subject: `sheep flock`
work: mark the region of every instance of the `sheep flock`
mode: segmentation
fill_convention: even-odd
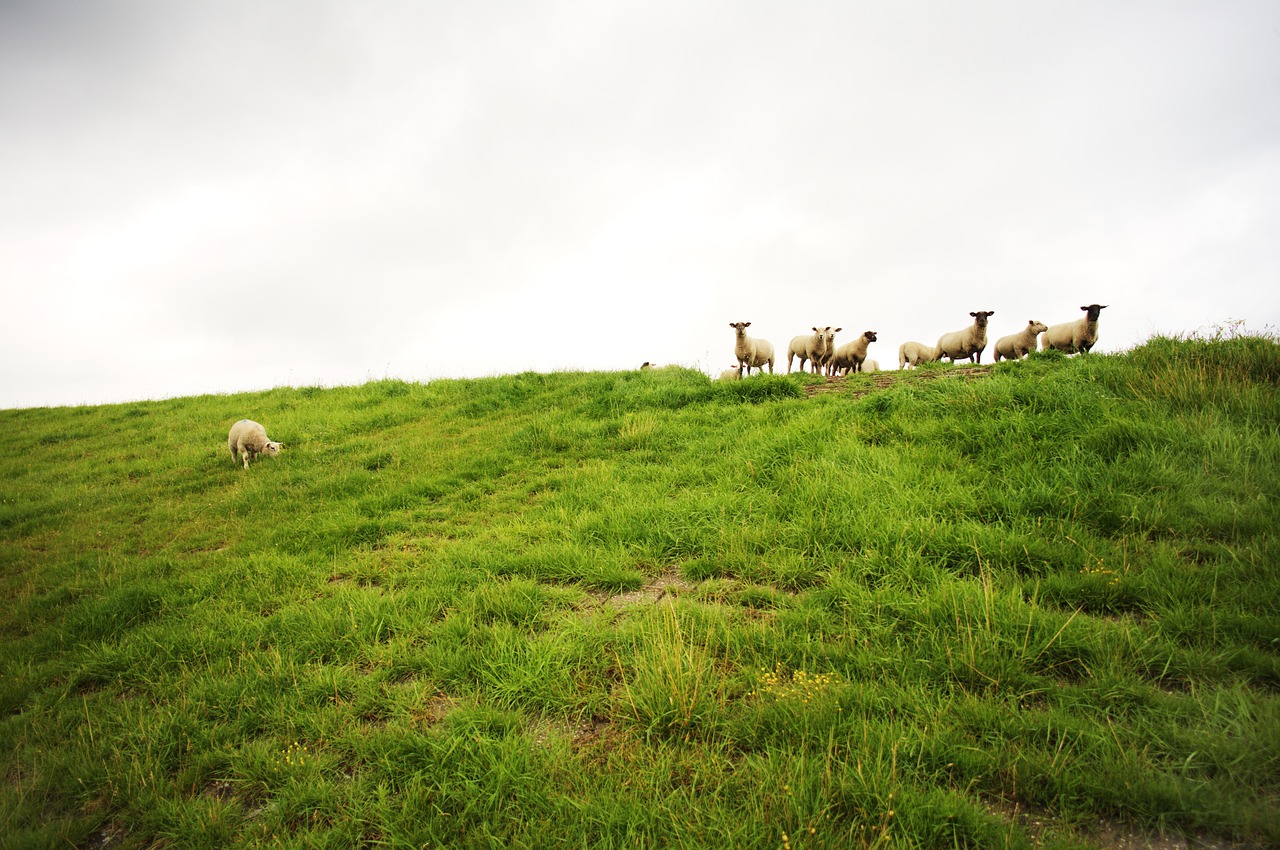
[[[812,373],[832,377],[854,373],[880,371],[879,362],[869,356],[869,346],[879,340],[875,330],[867,330],[841,345],[836,345],[835,336],[844,329],[838,326],[815,326],[791,339],[787,351],[787,373],[791,372],[796,358],[801,372],[808,366]],[[1098,339],[1099,313],[1108,306],[1094,303],[1079,308],[1086,314],[1074,320],[1049,326],[1033,319],[1019,332],[1000,337],[993,348],[994,360],[1019,360],[1036,350],[1038,338],[1040,350],[1055,349],[1072,355],[1091,351]],[[911,340],[899,345],[899,369],[913,368],[922,363],[948,360],[954,363],[964,360],[980,365],[987,343],[988,319],[996,313],[987,309],[969,312],[972,322],[958,329],[942,334],[934,346]],[[719,380],[740,380],[754,369],[760,374],[766,366],[773,373],[776,361],[774,347],[768,340],[748,335],[749,320],[729,323],[734,332],[734,365],[719,374]],[[284,444],[269,439],[263,426],[253,420],[240,420],[230,428],[227,445],[233,461],[247,470],[257,455],[277,456]],[[647,361],[639,367],[644,371],[671,369],[672,365],[659,366]]]
[[[880,370],[878,362],[869,358],[868,346],[877,341],[876,331],[868,330],[842,345],[837,345],[834,336],[844,328],[828,325],[814,325],[810,331],[791,338],[787,351],[787,374],[792,371],[794,361],[798,359],[800,372],[804,372],[807,364],[812,373],[833,376]],[[1036,350],[1038,339],[1040,350],[1055,349],[1072,355],[1090,351],[1097,342],[1099,314],[1108,306],[1095,303],[1080,307],[1085,316],[1051,326],[1031,318],[1022,330],[999,338],[993,347],[994,361],[1019,360]],[[913,341],[902,342],[898,350],[899,369],[915,368],[918,364],[940,361],[980,363],[988,341],[988,321],[996,312],[989,310],[969,311],[971,321],[962,327],[942,334],[934,345]],[[746,330],[752,322],[730,322],[735,334],[735,365],[720,374],[720,380],[739,380],[754,368],[760,373],[766,365],[773,372],[775,362],[773,345],[765,339],[749,336]]]

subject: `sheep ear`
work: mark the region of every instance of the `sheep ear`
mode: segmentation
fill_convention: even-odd
[[[831,332],[836,333],[842,331],[842,327],[837,327]]]
[[[811,328],[814,332],[822,332],[816,326]]]
[[[1089,308],[1086,306],[1082,306],[1080,309],[1083,311],[1088,311]]]
[[[976,312],[972,312],[972,310],[969,314],[970,316],[975,317],[978,315]]]

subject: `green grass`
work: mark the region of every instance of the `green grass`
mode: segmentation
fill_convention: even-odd
[[[1263,845],[1280,842],[1280,345],[1267,336],[1154,340],[1119,356],[1038,354],[973,381],[909,379],[859,397],[865,377],[807,399],[813,376],[763,376],[722,384],[690,371],[539,374],[413,384],[396,381],[96,407],[0,411],[0,468],[0,847],[1076,847],[1102,843],[1100,827]],[[241,470],[224,448],[227,428],[242,416],[261,420],[286,451]]]

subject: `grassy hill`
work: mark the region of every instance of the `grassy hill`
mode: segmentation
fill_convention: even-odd
[[[413,384],[395,381],[108,406],[0,412],[0,772],[0,845],[7,847],[1072,847],[1198,839],[1220,846],[1280,845],[1280,344],[1268,337],[1209,340],[1154,339],[1125,355],[1035,356],[969,381],[906,377],[872,393],[866,376],[809,397],[819,378],[768,376],[722,385],[692,371],[540,374]],[[241,417],[257,418],[287,450],[243,471],[226,452],[226,430]]]

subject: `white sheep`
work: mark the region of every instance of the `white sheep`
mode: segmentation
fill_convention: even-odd
[[[834,349],[834,334],[843,329],[826,326],[822,328],[813,327],[814,334],[794,337],[789,344],[787,373],[790,374],[794,357],[800,357],[800,371],[804,371],[806,360],[811,362],[812,371],[815,375],[821,370],[829,374],[829,365]]]
[[[735,329],[736,338],[735,347],[735,355],[740,368],[745,368],[749,376],[751,368],[761,369],[767,364],[772,375],[774,364],[774,348],[768,341],[751,337],[746,334],[745,329],[750,326],[751,322],[736,322],[729,325]]]
[[[734,381],[742,379],[741,366],[735,366],[723,371],[719,376],[718,380],[723,381]]]
[[[999,362],[1003,358],[1011,360],[1020,360],[1030,352],[1036,350],[1036,339],[1038,335],[1048,329],[1046,325],[1035,320],[1030,320],[1026,328],[1017,333],[1000,338],[995,344],[993,351],[994,361]]]
[[[909,365],[912,369],[921,363],[936,362],[940,355],[938,348],[914,341],[909,341],[901,344],[899,348],[899,369],[906,369]]]
[[[1070,353],[1087,352],[1095,345],[1098,337],[1097,325],[1100,311],[1108,306],[1094,303],[1080,308],[1087,315],[1074,321],[1057,324],[1048,327],[1041,338],[1041,350],[1052,348]]]
[[[986,331],[988,319],[995,311],[978,311],[969,313],[975,320],[972,325],[957,331],[947,333],[940,337],[936,346],[939,351],[939,358],[944,357],[950,359],[953,363],[962,358],[968,358],[971,363],[975,361],[980,364],[982,353],[986,345]]]
[[[872,359],[868,359],[863,362],[861,371],[865,373],[870,372],[877,372],[882,370],[877,360]]]
[[[868,345],[878,340],[875,331],[866,331],[856,339],[839,347],[831,359],[831,365],[833,372],[838,371],[845,375],[850,371],[856,372],[865,371],[864,364],[866,360]]]
[[[228,448],[234,460],[243,460],[244,469],[248,469],[252,458],[259,453],[274,457],[283,449],[283,444],[269,439],[262,424],[251,420],[239,420],[231,427],[228,438]]]

